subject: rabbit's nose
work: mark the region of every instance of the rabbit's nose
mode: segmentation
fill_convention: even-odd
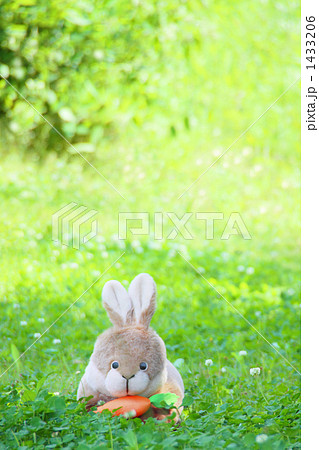
[[[126,378],[123,374],[122,376],[124,379],[129,380],[134,377],[135,377],[135,374],[131,375],[133,376],[127,377]]]

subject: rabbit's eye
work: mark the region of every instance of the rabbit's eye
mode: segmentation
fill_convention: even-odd
[[[149,365],[145,362],[141,362],[140,365],[140,369],[143,371],[147,370],[148,366]]]
[[[113,361],[111,364],[111,368],[113,369],[117,369],[119,367],[119,363],[117,361]]]

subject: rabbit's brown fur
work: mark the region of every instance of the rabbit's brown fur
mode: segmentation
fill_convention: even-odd
[[[103,333],[98,337],[88,365],[78,388],[78,398],[92,396],[94,397],[87,403],[90,408],[100,400],[106,401],[126,395],[139,395],[149,397],[157,393],[168,392],[176,393],[179,397],[176,406],[180,406],[184,395],[184,388],[182,379],[178,371],[166,358],[166,350],[164,341],[148,326],[156,308],[156,288],[153,279],[147,274],[140,274],[131,283],[128,293],[118,281],[110,281],[105,284],[102,295],[103,304],[114,326]],[[147,369],[140,367],[141,363],[147,363]],[[113,369],[112,362],[117,362],[117,367]]]

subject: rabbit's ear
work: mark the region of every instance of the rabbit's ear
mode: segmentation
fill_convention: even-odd
[[[103,305],[106,310],[111,321],[114,325],[120,327],[131,324],[133,316],[133,306],[129,296],[125,288],[121,284],[119,281],[112,280],[105,283],[102,292],[102,301]]]
[[[146,327],[146,329],[149,325],[156,308],[156,287],[155,283],[153,279],[150,275],[146,273],[142,273],[137,276],[130,284],[128,292],[133,304],[133,306],[135,317],[137,323]]]

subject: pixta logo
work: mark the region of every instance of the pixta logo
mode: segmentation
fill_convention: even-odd
[[[98,231],[98,224],[96,219],[92,220],[98,213],[96,210],[90,210],[85,206],[78,205],[77,203],[72,202],[57,211],[52,216],[52,240],[63,245],[72,247],[76,249],[80,249],[80,246],[96,236]],[[87,225],[90,225],[89,232]]]
[[[155,212],[152,216],[147,212],[120,212],[118,219],[118,239],[122,240],[127,239],[128,233],[134,236],[141,235],[153,235],[155,240],[173,240],[179,235],[186,240],[193,240],[194,236],[191,230],[191,220],[201,221],[202,225],[202,237],[207,240],[218,239],[227,240],[233,235],[238,235],[246,240],[250,240],[251,236],[242,217],[239,212],[232,212],[229,216],[225,217],[223,212],[187,212],[180,216],[173,212]],[[216,221],[223,221],[223,232],[217,237],[214,228]]]

